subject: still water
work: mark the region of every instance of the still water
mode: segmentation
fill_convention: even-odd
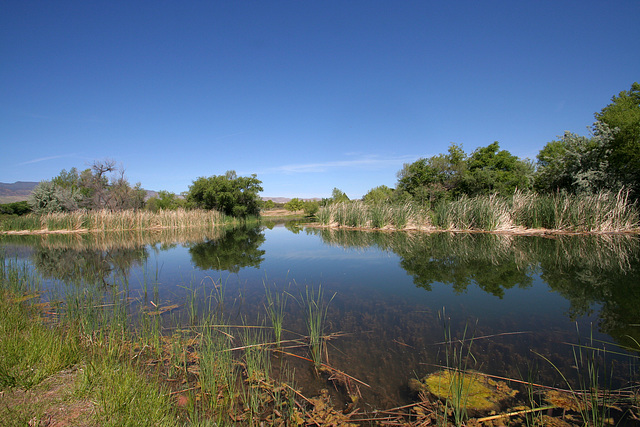
[[[54,236],[2,237],[5,254],[25,261],[42,277],[52,296],[62,285],[80,287],[98,283],[107,294],[116,282],[126,282],[133,313],[142,305],[179,307],[162,315],[167,329],[188,323],[188,307],[196,306],[200,314],[212,309],[211,300],[222,301],[232,323],[271,326],[265,310],[265,286],[288,297],[282,339],[307,335],[301,298],[308,289],[322,289],[328,307],[324,333],[334,334],[328,344],[327,363],[370,386],[358,385],[366,409],[395,407],[412,401],[408,380],[436,371],[444,362],[442,343],[446,333],[470,339],[474,370],[514,379],[532,379],[541,384],[563,386],[559,371],[569,378],[575,368],[571,344],[593,337],[600,346],[637,348],[640,341],[640,239],[636,236],[517,236],[481,234],[363,232],[312,228],[291,223],[221,230],[210,233],[95,236]],[[326,379],[315,378],[307,362],[293,358],[290,362],[296,372],[296,385],[310,395],[329,386]],[[610,365],[619,386],[632,379],[624,357]],[[291,351],[307,357],[303,348]]]

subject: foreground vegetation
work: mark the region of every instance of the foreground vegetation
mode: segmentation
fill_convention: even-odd
[[[321,292],[311,292],[313,299],[300,298],[300,302],[308,305],[311,315],[320,309],[320,314],[310,321],[312,338],[274,342],[266,327],[246,325],[231,326],[223,305],[224,297],[222,292],[206,297],[209,307],[219,307],[206,313],[198,312],[198,293],[194,288],[186,309],[191,327],[182,328],[166,327],[166,315],[178,306],[161,306],[148,299],[146,293],[135,300],[128,296],[126,280],[116,284],[111,291],[100,289],[97,284],[87,283],[81,288],[71,285],[49,291],[49,299],[42,299],[39,281],[28,269],[11,260],[0,259],[0,387],[4,396],[0,405],[0,420],[3,425],[106,425],[119,426],[142,425],[154,426],[189,425],[257,425],[266,422],[272,425],[301,425],[311,422],[327,424],[328,417],[339,422],[348,418],[329,406],[328,397],[306,398],[293,386],[293,372],[282,358],[277,365],[272,365],[273,352],[288,353],[308,342],[318,355],[324,341],[322,309],[326,310]],[[266,308],[268,313],[276,313],[284,302],[277,296]],[[51,387],[60,395],[49,402],[46,398]],[[323,365],[318,359],[314,366],[320,371]],[[67,407],[69,411],[57,412],[59,406]],[[63,381],[63,388],[52,385]],[[131,325],[136,316],[136,327]],[[311,359],[297,356],[312,363]]]
[[[604,192],[592,195],[573,195],[566,193],[559,193],[547,195],[515,192],[514,196],[482,195],[471,197],[464,196],[454,201],[442,201],[430,206],[426,206],[409,203],[402,204],[353,202],[333,203],[319,209],[317,215],[320,225],[357,228],[434,231],[438,230],[455,231],[519,231],[542,230],[558,232],[578,232],[582,233],[603,232],[620,232],[637,231],[640,224],[640,218],[636,205],[630,202],[628,192],[621,191],[617,193]]]

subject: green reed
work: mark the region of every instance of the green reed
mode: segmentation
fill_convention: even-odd
[[[381,203],[371,204],[368,208],[368,214],[370,219],[370,223],[371,227],[375,229],[379,229],[384,227],[388,224],[390,220],[389,209],[388,205]]]
[[[270,354],[263,345],[266,340],[262,329],[245,328],[242,335],[243,353],[242,365],[244,369],[244,376],[246,380],[246,385],[243,389],[244,404],[247,409],[246,416],[250,425],[258,425],[261,419],[261,413],[267,409],[263,406],[271,400],[271,394],[265,386],[270,382],[271,366]]]
[[[327,206],[328,207],[321,207],[315,215],[316,218],[321,225],[325,225],[326,226],[330,225],[332,220],[333,216],[331,208]]]
[[[329,226],[333,224],[342,227],[362,228],[366,227],[377,229],[389,226],[399,230],[409,227],[430,230],[461,230],[502,231],[516,229],[545,229],[586,233],[596,232],[615,232],[637,230],[640,225],[640,216],[637,205],[629,199],[629,192],[625,191],[575,195],[560,193],[548,194],[526,193],[517,191],[511,196],[500,196],[495,194],[470,197],[465,195],[455,200],[443,200],[427,209],[412,203],[398,205],[389,203],[368,205],[358,201],[334,204],[320,208],[317,217],[322,225]]]
[[[445,415],[451,410],[454,422],[457,427],[462,426],[468,418],[467,408],[467,404],[469,397],[469,391],[475,378],[474,376],[468,374],[469,365],[470,361],[476,362],[471,350],[474,339],[472,334],[468,338],[468,323],[464,328],[461,339],[454,338],[451,332],[451,320],[445,316],[444,308],[438,315],[443,323],[445,363],[450,373],[448,386],[451,398],[446,400],[445,405]]]
[[[4,216],[0,217],[0,230],[5,231],[37,230],[42,228],[40,217],[34,214],[26,214],[28,215],[16,216]]]
[[[607,368],[606,359],[608,351],[603,347],[597,349],[593,334],[593,326],[590,335],[585,345],[581,343],[579,329],[578,333],[578,343],[572,345],[574,363],[577,373],[577,389],[573,387],[571,382],[559,368],[550,360],[539,353],[535,353],[553,367],[560,375],[567,386],[583,421],[584,425],[595,426],[604,426],[609,424],[611,408],[613,407],[613,402],[611,390],[611,371]]]
[[[347,212],[347,203],[338,203],[340,204],[335,204],[331,206],[333,220],[340,226],[346,226],[348,217]]]
[[[309,349],[311,357],[315,367],[319,368],[322,362],[322,357],[325,350],[326,342],[326,338],[324,334],[325,330],[325,323],[329,305],[336,295],[335,292],[327,303],[324,298],[324,291],[321,285],[319,285],[317,291],[312,287],[307,286],[305,295],[301,296],[301,300],[305,309],[305,314],[307,329],[309,336]]]
[[[199,357],[199,380],[203,399],[208,408],[218,417],[219,421],[223,420],[225,415],[234,410],[234,395],[236,391],[237,379],[239,366],[234,359],[230,350],[233,346],[233,338],[228,327],[220,324],[220,318],[211,316],[203,323],[199,347],[200,352]]]
[[[408,225],[413,209],[410,205],[407,204],[403,206],[394,206],[391,210],[391,223],[396,230],[402,230]]]
[[[0,230],[6,231],[13,230],[60,230],[77,231],[82,230],[99,231],[162,229],[174,229],[209,228],[233,221],[217,211],[205,210],[193,210],[177,209],[179,210],[153,212],[141,210],[129,210],[112,212],[107,210],[93,211],[82,210],[63,213],[52,213],[41,215],[30,214],[25,216],[5,218],[0,223]]]
[[[265,294],[266,300],[265,309],[272,324],[276,345],[279,346],[281,341],[283,327],[283,323],[286,312],[286,307],[289,295],[286,291],[281,293],[276,289],[269,288],[263,280],[263,285],[265,289]]]

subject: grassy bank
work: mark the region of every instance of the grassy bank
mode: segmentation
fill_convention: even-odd
[[[374,229],[441,231],[489,231],[518,232],[536,230],[588,233],[639,231],[640,217],[637,206],[629,200],[628,193],[622,192],[579,196],[566,194],[541,195],[534,193],[523,194],[517,191],[512,197],[489,196],[463,197],[457,200],[442,202],[429,208],[414,205],[368,204],[361,202],[338,203],[321,208],[317,215],[318,221],[322,226]]]
[[[67,213],[54,213],[43,215],[30,214],[23,216],[6,218],[0,221],[0,232],[7,232],[28,231],[32,232],[79,231],[112,231],[135,230],[170,229],[184,230],[192,228],[208,229],[217,225],[238,221],[219,212],[208,210],[191,210],[179,209],[154,212],[139,210],[133,210],[113,212],[107,211],[79,211]]]

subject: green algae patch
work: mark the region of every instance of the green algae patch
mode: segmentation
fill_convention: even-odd
[[[473,371],[461,372],[442,370],[429,375],[422,380],[413,379],[409,381],[410,388],[415,392],[428,392],[439,399],[448,401],[469,411],[485,412],[498,411],[504,402],[513,397],[517,392],[508,387],[505,383],[496,381]]]

